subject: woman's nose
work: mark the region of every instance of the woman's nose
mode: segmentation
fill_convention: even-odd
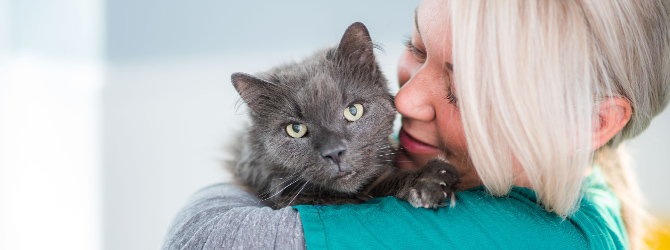
[[[430,88],[431,84],[438,84],[440,83],[430,81],[428,71],[427,73],[424,67],[413,74],[406,83],[401,86],[395,98],[395,104],[398,112],[406,118],[429,122],[435,118],[435,113],[431,98],[433,89]]]

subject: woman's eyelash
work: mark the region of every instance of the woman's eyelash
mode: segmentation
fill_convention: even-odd
[[[407,37],[404,43],[406,47],[411,53],[417,55],[415,54],[425,55],[425,52],[422,51],[415,47],[412,43],[411,37]]]
[[[446,94],[446,99],[449,100],[450,103],[455,104],[458,102],[458,98],[453,94],[450,88],[448,90],[447,96]]]

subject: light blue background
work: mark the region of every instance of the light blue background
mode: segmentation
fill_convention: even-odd
[[[244,53],[257,53],[272,50],[298,49],[308,47],[317,47],[338,41],[340,30],[349,24],[358,21],[365,23],[370,29],[373,37],[377,40],[389,40],[400,43],[403,34],[410,35],[413,11],[419,1],[402,0],[334,1],[232,1],[198,0],[194,1],[124,0],[106,1],[106,57],[113,62],[124,62],[137,60],[189,55],[222,55]]]

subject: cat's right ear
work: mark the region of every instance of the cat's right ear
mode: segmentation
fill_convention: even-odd
[[[231,80],[233,85],[242,98],[252,110],[256,109],[263,100],[268,100],[271,98],[269,93],[273,93],[273,89],[276,85],[273,83],[245,73],[238,72],[231,75]]]
[[[377,67],[373,51],[374,49],[374,44],[372,43],[370,35],[365,25],[359,22],[355,22],[347,28],[335,52],[335,59],[340,63],[348,64],[357,68],[364,68],[375,72]]]

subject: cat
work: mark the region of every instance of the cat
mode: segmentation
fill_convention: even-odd
[[[281,65],[255,76],[243,73],[232,73],[231,81],[243,100],[247,105],[252,124],[242,140],[232,170],[234,177],[241,185],[261,199],[263,204],[276,209],[292,205],[310,204],[316,205],[360,203],[375,197],[394,196],[408,201],[415,207],[435,208],[444,205],[448,194],[452,197],[459,179],[455,168],[443,160],[435,159],[419,170],[401,170],[393,167],[393,157],[395,150],[389,138],[396,113],[393,96],[389,93],[387,82],[376,61],[373,51],[374,47],[367,29],[362,23],[357,22],[348,27],[338,46],[319,51],[300,62]]]

